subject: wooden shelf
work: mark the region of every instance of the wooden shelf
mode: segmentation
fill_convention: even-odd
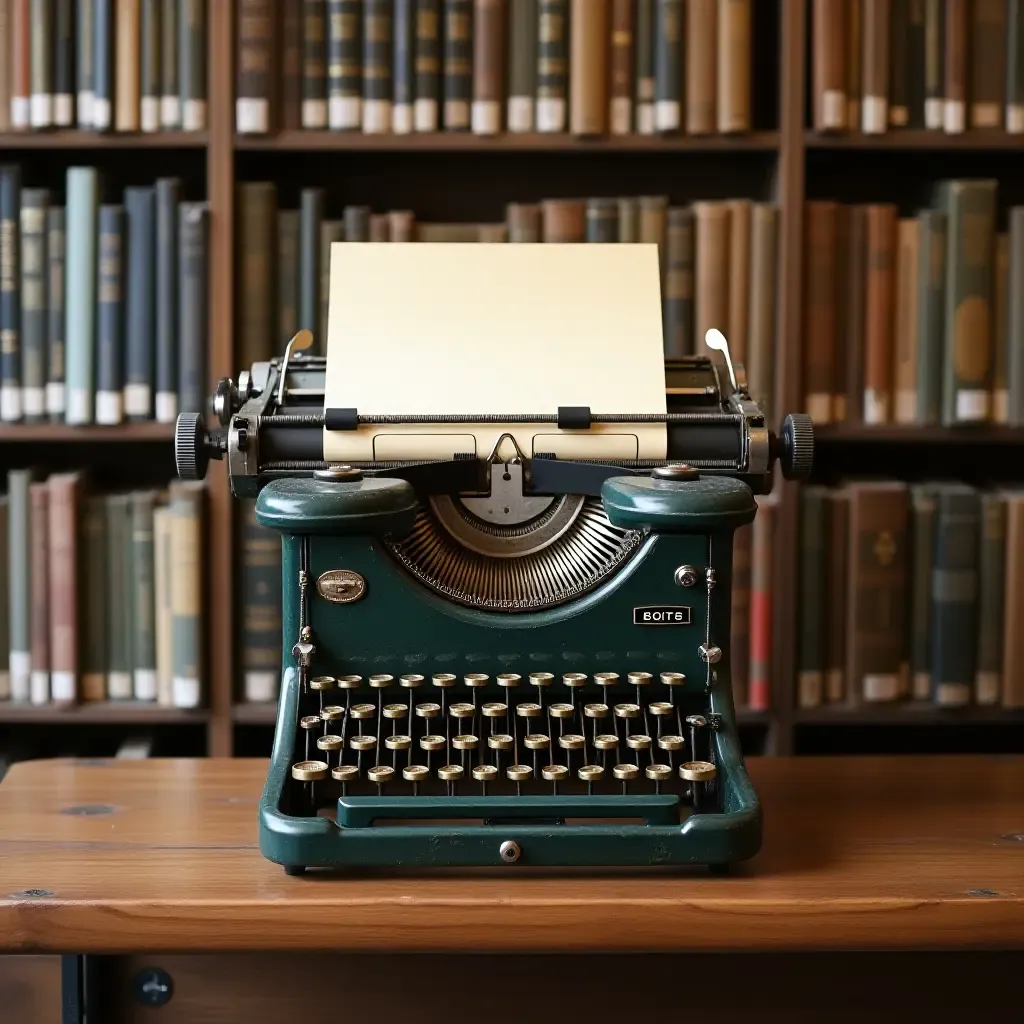
[[[905,443],[939,445],[1024,445],[1024,428],[984,424],[954,427],[889,424],[875,426],[859,424],[830,424],[815,427],[815,443],[841,444]]]
[[[741,151],[774,152],[779,147],[779,133],[772,131],[741,135],[673,136],[651,136],[637,135],[578,138],[562,133],[533,133],[480,136],[462,132],[397,135],[393,134],[368,135],[356,132],[301,130],[289,130],[267,135],[235,135],[235,148],[239,150],[272,151],[321,151],[344,150],[375,152],[542,152],[582,153],[683,151],[692,152]]]
[[[20,131],[0,133],[0,150],[80,149],[204,149],[208,142],[208,132],[112,133],[92,132],[72,129],[49,131]]]
[[[232,719],[236,724],[255,725],[264,725],[271,726],[275,723],[277,715],[277,705],[269,703],[239,703],[232,706]]]
[[[805,147],[810,150],[848,149],[871,150],[919,150],[948,151],[953,150],[1008,151],[1024,149],[1024,134],[1010,134],[1000,130],[973,130],[959,134],[947,134],[937,131],[910,129],[895,129],[879,135],[866,135],[859,133],[829,135],[808,131],[805,136]]]
[[[104,701],[87,703],[65,707],[50,705],[31,705],[0,701],[0,723],[85,724],[204,724],[210,716],[206,709],[187,709],[169,708],[136,701]]]
[[[174,424],[151,422],[140,422],[109,426],[76,426],[59,423],[43,423],[7,424],[0,427],[0,443],[20,443],[43,442],[76,443],[101,441],[123,443],[129,442],[172,443],[174,436]]]
[[[1024,724],[1024,710],[1005,709],[998,706],[971,706],[956,708],[945,708],[922,702],[918,703],[847,706],[843,705],[797,710],[794,714],[794,722],[798,725],[824,726],[909,725],[927,726],[972,724],[977,725]]]

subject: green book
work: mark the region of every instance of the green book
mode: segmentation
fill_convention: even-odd
[[[153,516],[157,493],[152,491],[133,492],[130,501],[131,528],[132,608],[132,654],[133,690],[136,700],[155,701],[157,697],[156,648],[155,641],[154,537]]]
[[[910,571],[911,678],[912,696],[918,700],[929,700],[932,692],[931,659],[931,592],[935,534],[935,494],[932,485],[918,485],[911,488],[910,535]]]
[[[1002,679],[1002,659],[1004,635],[1004,603],[1006,564],[1006,504],[1004,495],[996,493],[984,493],[981,498],[981,529],[979,559],[978,604],[978,646],[974,693],[978,705],[996,705],[1000,703]]]
[[[924,210],[919,213],[920,234],[917,288],[918,292],[917,385],[917,409],[920,422],[927,424],[937,424],[941,418],[945,333],[945,309],[947,222],[946,214],[938,210]]]

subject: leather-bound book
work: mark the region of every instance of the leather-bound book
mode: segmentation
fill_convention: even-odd
[[[162,0],[160,19],[160,74],[161,78],[160,109],[160,125],[163,130],[179,130],[182,124],[181,101],[179,83],[179,0]],[[95,91],[95,81],[96,71],[94,50],[93,63],[93,88]],[[94,101],[94,92],[90,99],[90,110]],[[91,4],[97,4],[100,0],[88,0]]]
[[[125,414],[131,420],[147,420],[153,417],[155,333],[155,302],[156,196],[154,187],[132,186],[124,190],[127,252],[125,314],[126,348],[124,399]]]
[[[407,134],[414,131],[416,23],[416,0],[394,0],[393,35],[393,64],[392,71],[393,85],[392,130],[395,134]]]
[[[330,285],[330,264],[332,243],[344,241],[346,237],[344,222],[337,220],[324,220],[320,225],[319,252],[319,307],[316,334],[322,339],[320,351],[326,351],[327,344]],[[369,241],[369,225],[367,216],[365,230],[361,238],[352,240]]]
[[[825,628],[825,700],[830,703],[838,703],[846,699],[847,606],[847,571],[849,532],[849,497],[843,489],[830,489],[826,496],[826,557],[828,564],[826,570],[827,602]]]
[[[74,123],[74,57],[75,45],[73,0],[53,0],[53,78],[52,82],[53,102],[53,124],[57,127],[71,127]],[[157,0],[149,0],[151,4]]]
[[[12,701],[28,702],[31,694],[31,548],[32,513],[29,492],[34,473],[28,469],[15,469],[7,473],[8,527],[6,540],[8,547],[8,621],[9,650],[8,655],[10,694]]]
[[[391,243],[390,217],[387,213],[375,214],[371,213],[368,225],[368,241],[376,243]]]
[[[865,289],[865,323],[864,342],[865,360],[863,413],[866,424],[888,423],[892,416],[895,298],[895,260],[897,221],[897,208],[890,204],[871,204],[867,210],[867,265]]]
[[[947,216],[942,210],[923,210],[917,215],[920,227],[919,245],[917,319],[917,399],[916,408],[918,422],[925,424],[940,423],[944,366],[945,304],[947,241]]]
[[[116,0],[93,0],[94,21],[93,26],[93,72],[92,127],[99,131],[109,131],[114,125],[114,97],[115,79],[114,52],[114,32]]]
[[[729,308],[727,324],[724,332],[729,342],[733,361],[746,366],[748,353],[751,265],[751,240],[752,202],[747,199],[728,200],[730,215],[729,268]]]
[[[156,180],[156,249],[155,264],[156,282],[155,305],[156,314],[155,385],[156,390],[155,409],[157,422],[174,423],[178,414],[178,397],[177,393],[179,336],[178,331],[178,293],[179,289],[178,242],[178,209],[181,184],[180,179],[169,177]],[[68,219],[68,254],[70,268],[71,245],[71,211],[69,202]]]
[[[860,131],[861,126],[863,76],[863,0],[848,0],[847,6],[846,61],[846,83],[847,105],[846,125],[848,131]]]
[[[324,218],[325,192],[320,188],[305,188],[300,195],[300,229],[298,329],[308,329],[315,332],[319,330],[320,288],[319,256],[320,252],[320,225]],[[314,338],[313,348],[320,352],[326,352],[326,339]]]
[[[995,705],[999,703],[1002,681],[1002,665],[1004,634],[1004,598],[1006,574],[1006,504],[1004,496],[998,493],[989,492],[981,494],[981,528],[978,565],[978,639],[977,662],[974,684],[974,701],[980,705]]]
[[[565,199],[543,200],[542,205],[543,240],[545,243],[584,242],[586,237],[586,204],[583,200]]]
[[[302,127],[308,129],[322,129],[327,127],[327,80],[326,57],[327,36],[326,13],[326,0],[301,0],[303,9],[302,97]]]
[[[946,133],[957,134],[964,132],[967,124],[968,42],[968,0],[946,0],[944,28],[944,107],[943,128]]]
[[[831,414],[832,422],[844,422],[847,418],[848,368],[844,350],[845,328],[848,321],[847,305],[849,298],[847,286],[849,275],[851,208],[849,204],[839,204],[837,209],[836,224],[835,275],[836,280],[835,289],[836,298],[835,325],[836,348],[833,360]]]
[[[478,225],[478,232],[477,241],[483,244],[508,243],[508,232],[507,225],[503,223],[496,223],[492,224],[482,223]]]
[[[415,240],[415,216],[412,211],[404,210],[394,210],[389,212],[390,238],[393,243],[407,243]]]
[[[612,0],[611,28],[609,126],[611,135],[628,135],[632,131],[633,117],[634,60],[636,48],[634,36],[635,0]]]
[[[30,31],[30,124],[32,128],[49,128],[53,123],[53,13],[51,0],[31,0],[30,9],[31,26]]]
[[[570,19],[570,126],[572,134],[580,136],[601,134],[605,132],[608,106],[607,83],[608,0],[573,0]]]
[[[654,34],[654,73],[655,85],[654,108],[654,131],[665,132],[678,131],[682,126],[682,101],[683,77],[682,73],[684,14],[682,0],[656,0]]]
[[[730,209],[726,202],[699,202],[694,205],[696,225],[695,330],[695,350],[699,355],[708,352],[704,344],[707,331],[712,328],[723,330],[728,321],[729,307],[729,275]]]
[[[274,339],[273,335],[276,318],[274,303],[277,275],[275,255],[277,224],[277,188],[274,182],[243,182],[238,187],[238,215],[237,257],[239,293],[237,297],[238,323],[238,338],[235,359],[242,367],[249,367],[256,362],[269,360],[273,356],[281,354],[278,350],[288,339]]]
[[[433,132],[438,129],[441,91],[441,0],[416,0],[415,89],[414,125],[417,132]]]
[[[106,700],[107,632],[107,580],[106,501],[103,496],[89,495],[81,497],[81,510],[80,577],[82,581],[79,614],[80,652],[80,697],[83,702]]]
[[[1024,629],[1019,628],[1024,619],[1024,492],[1007,490],[1004,494],[1006,502],[1006,557],[1004,631],[1001,704],[1005,709],[1024,709]]]
[[[918,484],[910,488],[909,553],[909,589],[910,675],[911,695],[916,700],[927,701],[932,697],[932,581],[935,546],[936,491],[933,484]]]
[[[75,44],[74,50],[75,113],[74,126],[81,130],[92,129],[92,105],[94,94],[94,69],[93,65],[94,51],[93,32],[94,24],[93,5],[95,0],[80,0],[75,4],[74,19]],[[161,21],[164,9],[161,5]],[[9,19],[13,14],[13,10],[9,12]],[[9,22],[11,31],[14,23]],[[0,64],[4,60],[0,54]],[[0,84],[0,94],[4,86]],[[8,87],[14,86],[12,81]]]
[[[640,196],[638,205],[639,209],[638,241],[642,243],[656,243],[659,250],[659,266],[663,275],[666,263],[665,250],[667,233],[666,218],[668,199],[664,196]]]
[[[863,88],[862,95],[861,126],[864,134],[884,133],[888,124],[891,22],[891,0],[862,0],[862,36],[863,40],[862,67]]]
[[[908,127],[910,120],[908,79],[910,58],[909,45],[910,15],[910,0],[890,0],[891,12],[889,46],[889,87],[888,124],[893,127]]]
[[[1009,365],[1010,361],[1009,340],[1009,235],[1004,232],[996,236],[993,272],[993,357],[991,415],[993,422],[1005,424],[1009,422]]]
[[[535,243],[542,241],[541,230],[541,208],[538,204],[512,203],[506,207],[506,217],[510,243]]]
[[[538,15],[537,0],[511,0],[509,12],[508,83],[508,93],[506,117],[508,131],[515,133],[531,132],[535,129],[534,108],[536,100],[537,74]]]
[[[635,120],[637,133],[643,135],[654,134],[654,105],[655,89],[654,46],[655,0],[637,0],[636,21],[636,87]]]
[[[20,228],[21,256],[21,344],[22,352],[21,385],[22,415],[27,420],[41,420],[45,414],[47,307],[47,212],[52,196],[48,189],[24,188],[21,193]]]
[[[505,84],[506,21],[507,15],[505,0],[474,0],[473,94],[471,122],[473,134],[492,135],[501,132],[503,121],[502,112]]]
[[[917,218],[900,218],[897,230],[897,265],[894,384],[894,419],[896,423],[912,424],[917,422],[917,371],[919,363],[917,348],[919,339],[918,324],[918,270],[920,255],[920,226]]]
[[[115,51],[116,63],[114,94],[115,99],[114,128],[120,132],[133,132],[139,129],[140,95],[140,70],[141,66],[139,45],[141,17],[140,0],[117,0],[115,29],[116,33]]]
[[[663,287],[663,321],[665,359],[677,359],[694,353],[695,222],[692,207],[672,207],[667,210],[666,251],[666,263]]]
[[[751,595],[751,558],[752,524],[747,524],[737,529],[733,537],[732,582],[730,620],[730,663],[733,699],[736,708],[745,708],[748,700],[750,661]]]
[[[95,420],[97,424],[112,425],[122,422],[124,414],[123,403],[124,375],[124,304],[125,258],[124,207],[119,204],[102,204],[99,208],[98,228],[99,232],[96,316],[96,375]]]
[[[926,33],[925,0],[908,0],[908,8],[906,30],[906,51],[904,70],[908,116],[907,126],[916,129],[925,128],[925,95]]]
[[[847,682],[850,698],[854,703],[895,701],[906,694],[909,670],[908,663],[907,598],[909,493],[906,484],[896,481],[872,482],[848,484],[850,500],[850,536],[848,570]]]
[[[132,577],[129,598],[133,605],[132,624],[131,665],[134,699],[142,701],[156,701],[158,697],[155,630],[154,510],[157,498],[156,491],[140,490],[131,493],[129,509],[132,551]]]
[[[272,354],[282,354],[287,343],[298,330],[298,313],[300,270],[300,212],[296,210],[277,210],[275,247],[276,257],[274,263],[276,270],[277,318],[271,339]]]
[[[390,132],[392,119],[392,97],[393,21],[391,0],[365,0],[362,48],[363,77],[362,127],[365,134],[378,134]]]
[[[944,122],[945,90],[945,0],[924,0],[924,126],[930,130],[942,130]]]
[[[825,486],[805,485],[800,492],[798,621],[799,625],[797,692],[797,707],[804,709],[818,707],[823,703],[826,660],[826,627],[827,603],[829,596],[826,574],[828,565],[826,543],[827,492]]]
[[[469,130],[471,123],[471,103],[473,76],[473,0],[444,0],[444,94],[443,117],[444,129],[451,131]]]
[[[610,198],[592,198],[587,201],[586,208],[586,230],[585,241],[593,243],[610,243],[618,241],[618,205],[617,200]]]
[[[837,230],[838,204],[833,201],[810,201],[805,204],[804,339],[805,347],[803,373],[804,395],[803,407],[816,423],[825,424],[831,422],[834,388],[834,368],[838,352],[836,315],[837,303]]]
[[[539,6],[538,24],[536,125],[539,132],[555,133],[564,131],[566,126],[568,78],[568,34],[569,0],[538,0]]]
[[[30,702],[38,705],[47,703],[51,700],[50,679],[50,591],[49,568],[49,489],[46,481],[34,481],[28,485],[31,520],[29,555],[30,566],[29,591],[30,649]]]
[[[171,566],[172,628],[172,697],[175,707],[194,708],[201,704],[204,696],[203,675],[204,654],[203,633],[203,532],[205,500],[205,486],[173,480],[170,488],[171,498],[169,506],[171,542],[174,559]]]
[[[1024,0],[1008,0],[1007,13],[1007,32],[1008,40],[1005,127],[1007,132],[1015,134],[1024,133]]]
[[[363,124],[363,50],[364,4],[358,0],[327,0],[327,126],[336,130],[358,130]]]
[[[166,505],[161,504],[154,508],[153,517],[154,551],[155,632],[155,642],[157,673],[157,704],[162,707],[173,707],[173,662],[172,570],[173,560],[170,511]]]
[[[11,127],[11,110],[13,75],[12,5],[10,0],[1,0],[0,5],[0,131],[8,131]],[[2,653],[0,653],[0,664],[2,664]]]
[[[846,422],[863,422],[865,385],[866,279],[868,266],[867,253],[867,207],[863,205],[851,205],[846,212],[845,234],[847,251],[839,256],[842,273],[839,284],[844,296],[840,304],[843,318],[839,324],[841,342],[839,352],[845,364],[842,376],[845,389],[845,400],[835,412],[841,411]]]
[[[370,223],[371,211],[368,206],[361,206],[351,205],[346,207],[343,212],[343,238],[337,239],[353,242],[370,242]]]
[[[970,88],[970,124],[972,128],[1002,128],[1006,94],[1007,26],[1006,0],[974,0],[971,11],[972,21],[970,28],[971,50],[969,61],[971,75]]]
[[[639,240],[639,198],[630,196],[618,198],[618,227],[619,233],[618,242],[623,243],[632,243]]]
[[[209,244],[209,208],[205,202],[182,202],[179,207],[179,321],[180,335],[178,358],[178,405],[181,412],[203,412],[207,403],[208,330]]]
[[[718,131],[724,134],[745,132],[751,129],[752,22],[752,0],[719,0],[717,79],[717,111]]]
[[[179,54],[181,63],[179,74],[181,93],[181,128],[186,131],[204,131],[207,126],[206,15],[207,0],[181,0],[181,9]]]
[[[11,57],[11,95],[10,120],[12,129],[27,129],[31,127],[31,96],[32,92],[31,69],[31,0],[11,0],[11,32],[9,50]]]
[[[749,391],[770,419],[774,398],[776,335],[778,228],[778,208],[772,203],[755,203],[752,210],[751,241],[752,261],[747,373]]]
[[[243,697],[246,702],[269,702],[275,700],[279,689],[281,664],[281,542],[277,534],[258,524],[255,519],[255,500],[242,501],[242,566],[241,593],[243,626]]]
[[[65,404],[65,362],[66,212],[64,207],[50,206],[47,211],[47,311],[46,394],[45,398],[46,414],[50,419],[63,420]]]
[[[288,130],[302,129],[304,34],[304,11],[301,3],[283,2],[279,4],[280,18],[280,73],[278,87],[281,128]],[[357,93],[361,94],[361,84],[357,82]]]
[[[696,135],[711,134],[717,131],[717,62],[718,0],[688,0],[686,7],[685,60],[686,133]]]
[[[1007,335],[1007,342],[1009,350],[1007,372],[1008,401],[1007,422],[1015,426],[1024,426],[1024,206],[1014,206],[1009,209],[1009,245]]]
[[[160,67],[161,48],[160,23],[160,0],[142,0],[140,40],[140,101],[139,124],[141,131],[151,133],[160,131],[160,104],[161,90]],[[272,78],[268,72],[264,77],[261,95],[268,97]],[[239,98],[256,92],[256,82],[243,93],[240,77],[237,85]],[[236,104],[236,129],[240,131],[238,113]],[[238,60],[242,60],[242,53],[239,47]],[[272,29],[268,23],[267,28],[268,35]]]
[[[814,129],[819,132],[842,131],[847,127],[847,90],[846,44],[848,29],[847,4],[833,0],[814,0],[812,11],[813,119]]]

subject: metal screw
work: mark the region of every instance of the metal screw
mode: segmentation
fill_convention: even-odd
[[[675,583],[682,587],[690,587],[694,586],[697,580],[697,570],[692,566],[687,564],[679,567],[675,570],[674,577]]]
[[[509,863],[516,863],[520,857],[521,853],[519,845],[514,841],[504,841],[499,848],[499,855],[504,862]]]
[[[166,1005],[170,1000],[173,994],[173,981],[167,972],[160,968],[145,968],[134,977],[133,986],[137,1002],[143,1005],[155,1007]]]
[[[722,654],[721,649],[715,645],[701,645],[699,649],[700,656],[703,661],[708,664],[715,664],[720,661]]]

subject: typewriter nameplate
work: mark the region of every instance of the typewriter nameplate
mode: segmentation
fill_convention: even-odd
[[[320,595],[325,599],[333,603],[344,604],[355,602],[362,598],[366,591],[366,581],[359,573],[344,569],[334,569],[326,572],[320,576],[317,582],[317,588]]]
[[[633,624],[641,626],[679,626],[690,625],[692,621],[692,610],[690,606],[660,606],[653,606],[633,607]]]

